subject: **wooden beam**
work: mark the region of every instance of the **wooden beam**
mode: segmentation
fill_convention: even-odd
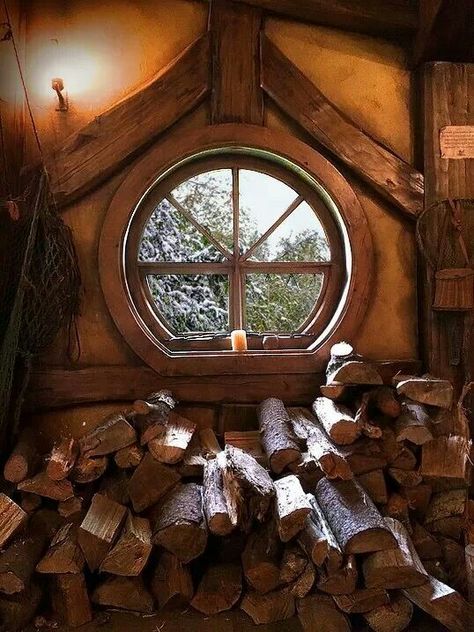
[[[425,208],[449,198],[469,200],[474,200],[474,159],[445,158],[441,157],[440,130],[447,126],[463,126],[467,132],[469,126],[474,126],[474,64],[459,64],[441,62],[426,65],[423,69],[422,91],[423,95],[423,104],[425,195]],[[422,271],[423,277],[422,318],[425,362],[428,370],[436,376],[453,380],[460,384],[473,378],[473,351],[468,339],[468,332],[472,325],[472,313],[443,313],[432,310],[434,291],[434,271],[425,260]],[[421,231],[427,250],[431,250],[431,257],[436,259],[441,236],[444,212],[426,212],[422,222]],[[472,244],[474,227],[472,213],[465,211],[463,215],[465,244]],[[464,349],[461,353],[456,351],[463,328],[463,319],[465,332]],[[465,265],[461,259],[453,264]]]
[[[65,144],[49,157],[48,166],[53,177],[53,189],[59,204],[64,205],[80,197],[115,173],[148,145],[160,134],[201,102],[209,91],[209,75],[208,71],[210,52],[209,37],[207,33],[189,46],[148,84],[96,118],[68,139]]]
[[[240,3],[259,7],[268,11],[294,19],[347,30],[372,34],[401,35],[416,31],[418,24],[418,17],[416,9],[406,0],[394,0],[390,1],[380,0],[235,0]]]
[[[128,366],[99,366],[75,370],[56,368],[36,368],[33,372],[27,396],[26,408],[31,412],[43,409],[51,409],[96,402],[127,401],[142,397],[147,393],[165,388],[170,389],[178,400],[199,403],[214,403],[234,401],[241,403],[253,402],[257,403],[270,396],[275,395],[284,398],[286,403],[309,404],[313,399],[319,385],[325,381],[325,376],[321,374],[287,374],[232,376],[226,375],[199,377],[165,377],[144,366],[129,367]],[[417,373],[421,364],[415,360],[395,360],[376,363],[377,369],[388,384],[396,373]]]
[[[413,53],[413,65],[416,66],[423,62],[434,61],[469,62],[474,62],[474,0],[419,0],[419,29],[414,40]]]
[[[423,208],[423,176],[412,167],[393,154],[381,144],[369,136],[344,114],[335,107],[278,48],[268,37],[261,35],[262,73],[261,82],[264,90],[287,114],[301,125],[314,139],[325,147],[336,157],[341,160],[366,182],[378,191],[382,196],[393,204],[408,218],[415,219]]]
[[[254,7],[238,4],[229,0],[212,0],[210,8],[209,29],[212,35],[212,83],[211,120],[214,124],[235,122],[263,125],[263,94],[260,85],[259,35],[262,18],[261,10]]]

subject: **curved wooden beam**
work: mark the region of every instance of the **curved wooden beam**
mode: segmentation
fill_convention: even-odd
[[[393,204],[408,218],[415,219],[423,209],[423,176],[412,167],[396,156],[381,144],[369,136],[327,99],[314,85],[281,51],[267,36],[261,35],[261,84],[263,89],[276,104],[307,131],[317,141],[332,153],[337,159],[341,160],[366,182],[373,187],[385,198]]]
[[[47,165],[52,177],[52,185],[58,204],[63,205],[70,203],[100,184],[126,164],[161,133],[194,108],[206,97],[210,89],[209,71],[210,55],[209,35],[205,34],[189,46],[148,84],[96,118],[76,133],[69,137],[65,144],[50,156]]]

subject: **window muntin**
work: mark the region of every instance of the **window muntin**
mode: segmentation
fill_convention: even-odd
[[[319,193],[290,170],[266,160],[244,155],[219,157],[193,161],[178,169],[150,190],[137,207],[126,244],[126,269],[131,293],[140,311],[148,310],[147,323],[172,344],[172,349],[197,350],[228,348],[221,340],[234,328],[246,328],[250,334],[250,348],[260,349],[264,333],[278,333],[281,337],[281,348],[306,348],[320,334],[337,307],[344,283],[344,255],[337,223]],[[269,301],[277,301],[278,309],[272,310]],[[283,300],[278,301],[278,291],[285,292]]]

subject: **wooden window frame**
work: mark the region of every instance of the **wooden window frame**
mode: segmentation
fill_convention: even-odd
[[[125,178],[113,198],[106,215],[99,244],[99,270],[101,283],[109,311],[128,344],[145,362],[160,374],[183,376],[193,375],[299,373],[318,372],[322,370],[330,346],[336,339],[349,339],[355,334],[365,312],[373,274],[373,251],[370,233],[363,210],[353,190],[336,168],[312,148],[287,134],[255,126],[240,124],[225,124],[211,126],[190,132],[173,132],[138,161]],[[182,182],[184,173],[196,171],[197,161],[215,161],[216,166],[231,165],[237,159],[251,165],[254,155],[259,155],[256,164],[265,161],[265,172],[281,174],[279,178],[295,188],[317,212],[329,239],[332,261],[333,282],[325,284],[323,295],[302,332],[292,336],[282,336],[280,349],[264,351],[258,337],[250,336],[249,352],[243,354],[232,352],[228,336],[214,337],[210,348],[210,336],[197,339],[172,336],[159,320],[144,291],[137,260],[137,248],[144,224],[151,214],[151,208],[163,192],[162,186],[177,177]],[[302,264],[289,262],[277,268],[294,270]]]

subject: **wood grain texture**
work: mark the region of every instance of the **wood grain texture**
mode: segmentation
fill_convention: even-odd
[[[421,211],[423,203],[423,176],[362,130],[343,113],[336,108],[311,82],[266,36],[262,35],[261,40],[262,72],[261,81],[262,87],[272,100],[305,129],[314,138],[395,206],[407,217],[415,219]]]
[[[209,38],[207,33],[189,46],[148,84],[96,118],[72,136],[48,158],[48,167],[52,174],[52,185],[58,202],[64,205],[82,196],[117,171],[161,133],[201,102],[209,90],[208,66],[210,53]]]
[[[212,81],[211,120],[214,124],[230,122],[263,125],[263,93],[260,86],[259,35],[262,17],[261,10],[250,6],[237,4],[228,0],[213,0],[210,9],[209,27],[212,35]]]
[[[169,388],[180,401],[217,403],[229,401],[248,402],[259,402],[272,394],[284,397],[286,403],[305,404],[311,403],[318,386],[326,381],[323,374],[288,374],[228,376],[222,374],[217,381],[215,376],[177,377],[165,377],[144,366],[118,366],[112,365],[91,367],[75,370],[60,368],[38,368],[33,371],[27,398],[27,408],[30,412],[42,409],[50,409],[97,402],[133,400],[159,388]],[[378,368],[387,383],[398,371],[414,373],[421,367],[417,360],[395,360],[376,363]]]
[[[376,34],[400,34],[407,33],[417,30],[418,20],[416,9],[404,0],[386,2],[382,0],[237,0],[237,2],[254,6],[282,15],[299,20],[354,31]]]

